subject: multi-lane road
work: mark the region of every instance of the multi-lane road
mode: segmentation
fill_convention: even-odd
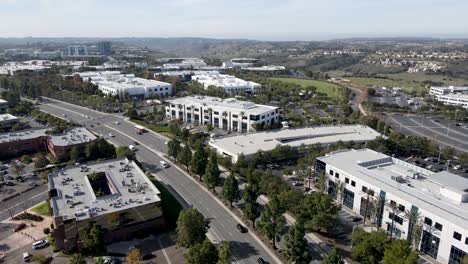
[[[422,137],[426,137],[442,145],[454,148],[456,151],[468,152],[468,128],[457,126],[457,123],[441,118],[412,115],[391,114],[381,116],[385,121],[391,125],[394,130],[402,132],[406,134]]]
[[[157,165],[163,159],[163,155],[167,150],[166,143],[167,139],[155,133],[150,132],[139,135],[135,133],[134,125],[121,116],[97,112],[89,109],[53,100],[48,100],[39,106],[41,110],[59,117],[73,121],[83,125],[90,130],[105,137],[114,144],[121,146],[135,145],[135,141],[139,143],[137,147],[137,159],[163,183],[174,189],[185,201],[198,210],[207,218],[211,220],[209,233],[212,239],[219,241],[226,240],[231,242],[234,261],[241,263],[257,263],[257,259],[261,257],[271,263],[282,263],[271,250],[262,243],[256,235],[251,232],[241,234],[235,226],[242,221],[228,209],[222,202],[217,199],[190,176],[176,166],[163,169]],[[115,137],[110,137],[108,133],[112,133]]]

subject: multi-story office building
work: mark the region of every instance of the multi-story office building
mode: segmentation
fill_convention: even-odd
[[[152,233],[156,230],[161,230],[164,226],[164,222],[159,191],[134,161],[123,158],[69,167],[54,171],[48,177],[49,194],[51,211],[53,216],[54,230],[53,234],[57,248],[61,250],[68,250],[77,246],[80,230],[86,229],[91,222],[100,226],[104,232],[103,241],[108,242],[131,239],[135,234],[147,232]]]
[[[169,100],[166,109],[166,117],[170,119],[178,119],[188,123],[192,123],[198,125],[204,125],[211,124],[215,127],[229,131],[247,132],[255,130],[255,125],[270,125],[279,122],[279,108],[271,106],[255,104],[251,102],[244,101],[240,101],[234,98],[224,99],[206,96],[190,96]]]
[[[98,86],[98,89],[102,91],[104,95],[124,97],[126,96],[135,97],[149,97],[152,95],[156,95],[163,97],[172,95],[172,85],[168,83],[164,82],[136,77],[132,74],[122,74],[118,71],[105,71],[101,72],[86,72],[76,73],[85,81],[90,81]]]
[[[4,133],[0,134],[0,158],[5,158],[23,155],[45,150],[46,143],[48,137],[46,133],[47,129],[35,129],[33,130],[29,130],[19,131]]]
[[[418,224],[422,225],[421,240],[417,246],[420,251],[443,263],[455,264],[462,263],[462,258],[468,254],[468,179],[459,176],[445,171],[435,173],[431,171],[369,149],[349,150],[333,152],[325,156],[317,158],[315,166],[316,175],[323,173],[328,177],[328,192],[346,207],[363,216],[372,214],[370,208],[374,208],[372,218],[379,225],[389,232],[393,232],[394,237],[411,240],[416,235],[411,228]],[[419,213],[420,219],[410,224],[406,213],[413,211]]]
[[[436,100],[446,105],[450,105],[464,107],[462,108],[468,109],[468,87],[458,87],[450,86],[448,87],[431,87],[429,94]]]
[[[202,84],[205,90],[209,89],[210,86],[219,87],[223,89],[225,93],[233,95],[243,95],[256,94],[257,90],[261,88],[261,85],[257,83],[240,79],[230,75],[220,74],[207,74],[203,75],[196,75],[192,76],[192,80],[198,82]]]
[[[111,46],[111,42],[107,41],[102,41],[97,43],[97,47],[101,55],[107,55],[111,54],[112,50]]]
[[[88,50],[87,46],[81,45],[76,45],[72,46],[68,46],[67,49],[67,56],[88,56]]]
[[[47,147],[49,151],[55,158],[59,158],[68,157],[70,152],[73,147],[83,147],[87,144],[97,139],[95,135],[85,128],[81,127],[77,127],[69,130],[61,134],[51,135],[48,140]]]

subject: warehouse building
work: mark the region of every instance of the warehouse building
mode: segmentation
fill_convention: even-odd
[[[412,237],[421,235],[421,239],[417,246],[420,251],[430,256],[439,262],[453,264],[462,262],[463,257],[468,254],[468,179],[459,176],[446,171],[436,173],[381,153],[368,149],[348,150],[332,152],[325,156],[317,158],[315,166],[316,175],[325,174],[328,178],[328,192],[344,206],[363,216],[367,214],[372,219],[387,232],[393,232],[394,237],[414,241]],[[411,223],[406,215],[410,212],[418,213],[420,218]],[[416,225],[422,225],[422,231],[419,235],[413,232]],[[368,208],[374,208],[372,215]]]

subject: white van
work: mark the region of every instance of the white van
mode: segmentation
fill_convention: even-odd
[[[23,255],[23,261],[25,262],[29,262],[30,260],[30,256],[28,252],[24,252]]]
[[[166,168],[170,167],[169,166],[165,161],[160,161],[160,163],[161,167]]]

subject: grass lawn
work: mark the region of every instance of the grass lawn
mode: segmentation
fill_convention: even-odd
[[[45,201],[39,204],[31,209],[34,212],[40,215],[49,216],[50,216],[49,207],[48,203]]]
[[[327,94],[328,97],[333,98],[339,98],[341,95],[339,91],[339,89],[343,88],[335,84],[323,81],[311,80],[302,79],[294,78],[269,78],[269,79],[282,82],[295,84],[303,87],[312,86],[316,87],[316,91],[318,92]]]
[[[146,127],[157,133],[160,133],[166,135],[164,136],[172,137],[172,133],[171,135],[169,126],[165,126],[152,124],[145,123],[144,121],[133,119],[130,120],[135,123]]]
[[[390,74],[386,74],[387,77],[393,79],[398,80],[413,81],[417,82],[430,81],[443,83],[445,85],[461,86],[465,86],[468,85],[468,80],[462,78],[458,78],[440,75],[432,74],[427,74],[423,72],[415,73],[411,73],[403,72],[405,73]]]

